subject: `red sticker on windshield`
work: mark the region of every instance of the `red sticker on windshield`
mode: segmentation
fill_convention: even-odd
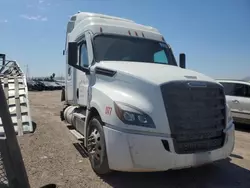
[[[111,115],[112,108],[107,106],[106,105],[105,114],[107,115]]]

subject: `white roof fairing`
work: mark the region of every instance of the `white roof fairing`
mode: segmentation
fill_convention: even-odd
[[[100,18],[114,20],[124,21],[126,22],[135,23],[134,21],[127,19],[117,17],[101,14],[96,13],[84,12],[80,12],[72,16],[73,18],[75,15],[76,19],[76,24],[77,24],[81,21],[85,19],[90,17],[93,18]]]
[[[100,27],[102,27],[103,31],[103,33],[111,33],[124,35],[128,35],[128,30],[130,30],[132,36],[135,36],[134,31],[138,32],[142,32],[145,36],[145,38],[157,40],[162,40],[162,36],[157,29],[152,27],[139,24],[138,24],[131,20],[117,17],[100,14],[85,12],[81,12],[72,16],[67,26],[67,31],[68,37],[67,42],[70,41],[74,41],[83,34],[83,32],[87,30],[91,30],[94,34],[100,32]],[[142,33],[138,33],[138,37],[142,37]]]

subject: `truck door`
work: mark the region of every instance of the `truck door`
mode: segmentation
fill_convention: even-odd
[[[243,88],[241,93],[239,93],[240,95],[238,99],[239,103],[240,106],[241,104],[241,111],[242,115],[244,118],[245,119],[250,120],[250,86],[246,84],[240,84],[242,88]]]
[[[246,85],[246,94],[245,98],[246,98],[244,103],[245,107],[244,107],[247,114],[247,117],[249,121],[250,119],[250,85]]]
[[[77,86],[77,100],[79,105],[84,106],[88,106],[89,99],[90,83],[91,75],[86,73],[79,70],[78,69],[77,76],[78,83]],[[91,37],[90,35],[87,31],[84,36],[80,42],[79,43],[79,65],[83,67],[88,68],[91,66],[92,60],[93,59]]]
[[[226,95],[227,93],[227,101],[231,109],[233,117],[243,120],[249,119],[250,121],[250,86],[240,83],[226,83],[225,91],[227,89],[228,89]],[[230,87],[230,91],[229,89]]]
[[[75,102],[75,94],[76,88],[75,90],[76,84],[75,82],[76,78],[76,69],[69,65],[67,61],[66,66],[66,83],[65,88],[66,94],[65,92],[66,96],[66,101],[70,104],[74,104]],[[67,60],[67,55],[66,57],[66,62]]]
[[[226,97],[226,101],[230,108],[232,112],[232,113],[236,111],[237,111],[238,108],[237,103],[237,96],[235,96],[235,84],[233,83],[225,82],[221,82],[222,86],[223,85]]]

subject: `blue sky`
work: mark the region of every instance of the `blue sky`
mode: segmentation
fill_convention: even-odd
[[[131,19],[139,23],[149,25],[158,28],[173,49],[177,60],[179,52],[185,52],[187,56],[187,67],[215,78],[242,78],[250,75],[250,0],[185,0],[127,0],[1,0],[0,5],[1,9],[0,14],[0,53],[6,53],[9,57],[18,61],[21,66],[25,69],[25,65],[29,65],[29,74],[32,76],[48,76],[54,72],[58,75],[64,74],[65,58],[62,54],[64,46],[66,25],[70,15],[74,14],[78,11],[94,12],[112,15]]]

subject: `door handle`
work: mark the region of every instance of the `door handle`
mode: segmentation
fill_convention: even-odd
[[[240,103],[239,102],[238,100],[232,100],[232,102],[236,103]]]

